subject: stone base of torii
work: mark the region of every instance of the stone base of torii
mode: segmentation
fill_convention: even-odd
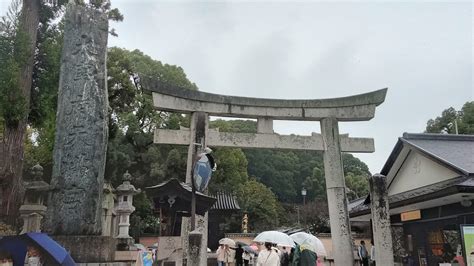
[[[367,121],[374,117],[376,107],[385,101],[387,88],[369,93],[346,97],[320,100],[290,100],[264,99],[218,95],[168,86],[157,81],[142,78],[142,86],[153,93],[154,106],[158,110],[192,114],[191,129],[170,130],[156,129],[154,143],[189,145],[186,182],[191,183],[192,156],[197,152],[198,144],[203,146],[253,148],[290,149],[297,150],[316,150],[324,152],[324,165],[334,257],[336,265],[354,265],[353,244],[349,218],[341,152],[374,152],[374,139],[364,138],[351,138],[346,135],[339,135],[338,122]],[[187,265],[207,265],[207,217],[198,217],[196,221],[196,230],[190,234],[189,219],[183,219],[182,229],[183,249],[183,257],[187,258]],[[208,129],[209,115],[225,117],[233,117],[257,119],[257,133],[231,133]],[[273,132],[273,120],[321,121],[321,134],[314,133],[310,136],[278,135]],[[390,228],[384,220],[377,234],[389,235]],[[392,255],[391,245],[378,247],[379,254]],[[375,224],[386,218],[379,215],[374,217]]]

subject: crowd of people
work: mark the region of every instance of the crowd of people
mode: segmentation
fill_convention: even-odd
[[[267,242],[262,245],[259,245],[259,251],[257,255],[242,248],[240,244],[236,247],[232,247],[228,245],[221,244],[216,252],[217,256],[217,266],[241,266],[246,265],[269,266],[318,266],[323,264],[318,264],[318,259],[317,254],[298,245],[293,248],[285,247],[281,247],[271,243]]]
[[[298,245],[291,249],[283,246],[281,247],[271,243],[266,242],[264,245],[259,244],[259,252],[254,252],[258,255],[243,249],[241,244],[237,245],[237,247],[233,247],[223,244],[220,245],[216,252],[217,256],[217,266],[241,266],[245,265],[268,266],[318,266],[322,265],[318,258],[317,254]],[[361,266],[376,266],[375,253],[375,249],[373,241],[371,241],[370,253],[368,250],[363,239],[358,247],[357,252]]]

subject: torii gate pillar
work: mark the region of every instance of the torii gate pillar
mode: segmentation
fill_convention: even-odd
[[[347,199],[345,191],[345,184],[342,161],[340,140],[339,136],[338,121],[333,118],[326,118],[321,120],[321,130],[325,146],[325,150],[323,154],[327,196],[329,211],[331,234],[333,245],[333,252],[335,259],[337,255],[337,265],[353,265],[354,261],[353,254],[353,248],[347,203]]]
[[[206,113],[205,122],[200,122],[205,129],[204,141],[208,146],[248,148],[263,148],[323,151],[328,203],[333,246],[333,254],[336,265],[349,266],[354,265],[353,245],[349,218],[341,152],[371,152],[375,151],[373,139],[367,138],[351,138],[347,135],[339,135],[338,122],[365,121],[372,119],[375,115],[375,108],[385,100],[387,89],[375,91],[369,93],[340,98],[317,100],[293,100],[265,99],[219,95],[173,87],[151,80],[143,80],[144,87],[153,92],[154,106],[160,110],[192,114],[191,129],[172,130],[156,129],[154,143],[190,145],[188,157],[188,174],[191,165],[189,157],[196,152],[193,145],[196,141],[198,123],[197,118],[197,113]],[[208,115],[257,119],[257,133],[242,133],[220,132],[216,130],[207,130]],[[281,135],[273,133],[273,120],[320,121],[322,134],[314,133],[310,136]],[[183,241],[187,241],[188,226],[183,222],[182,231]],[[207,220],[205,216],[201,222],[204,226],[203,230],[207,231]],[[205,254],[201,253],[201,265],[205,265]],[[208,241],[203,233],[203,245]],[[183,248],[187,250],[187,242],[183,242]]]

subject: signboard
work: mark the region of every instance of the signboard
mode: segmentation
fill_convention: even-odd
[[[466,260],[466,265],[469,266],[474,266],[474,225],[461,225],[461,233],[462,239],[463,253]]]
[[[416,211],[405,212],[400,214],[401,216],[401,221],[408,221],[421,219],[421,211],[419,210],[414,210]]]

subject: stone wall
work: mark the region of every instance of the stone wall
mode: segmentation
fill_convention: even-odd
[[[107,236],[52,236],[53,239],[59,243],[69,252],[76,263],[90,263],[107,262],[111,262],[115,260],[114,256],[116,248],[116,241],[113,237]]]

